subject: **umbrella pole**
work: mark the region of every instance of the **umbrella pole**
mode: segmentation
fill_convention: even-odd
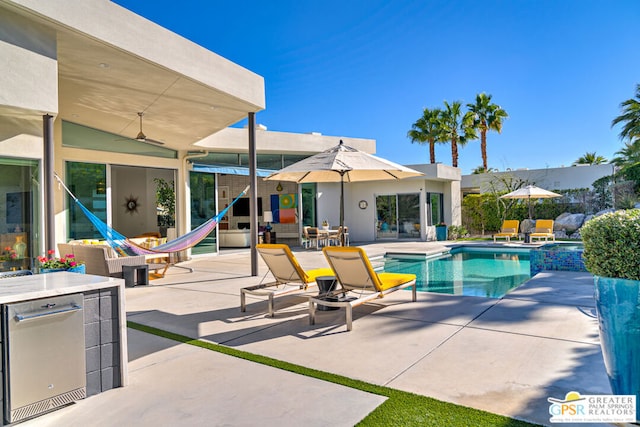
[[[341,172],[341,186],[340,207],[340,226],[343,231],[344,229],[344,172]],[[340,242],[341,246],[344,246],[344,232],[342,232],[340,236]]]

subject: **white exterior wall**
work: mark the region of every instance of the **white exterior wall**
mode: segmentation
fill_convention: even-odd
[[[451,181],[448,185],[448,191],[445,192],[445,199],[444,203],[445,207],[445,222],[449,225],[462,225],[461,207],[462,199],[460,188],[460,181]],[[447,213],[450,213],[450,217],[447,216]],[[447,206],[451,208],[447,210]],[[449,198],[447,201],[447,194]]]
[[[4,84],[0,93],[0,156],[33,159],[42,161],[44,155],[42,138],[43,132],[43,114],[50,114],[55,116],[58,112],[58,90],[56,48],[56,35],[42,26],[4,9],[0,15],[0,74],[8,84]],[[38,215],[40,219],[37,229],[44,230],[44,194],[41,190]],[[41,253],[48,248],[41,247],[37,249]],[[42,168],[38,179],[42,182]]]
[[[480,189],[481,194],[492,190],[491,185],[492,182],[496,183],[500,182],[500,178],[518,178],[529,182],[539,187],[550,190],[558,190],[582,188],[592,188],[592,183],[599,178],[613,174],[613,165],[609,164],[602,165],[590,165],[540,169],[524,169],[484,174],[466,175],[462,177],[462,189]]]
[[[426,223],[426,192],[440,193],[444,194],[444,217],[447,224],[461,225],[461,203],[459,173],[458,169],[445,166],[445,170],[440,170],[440,179],[436,176],[426,176],[394,181],[393,180],[349,183],[344,183],[345,211],[345,225],[349,227],[350,241],[357,242],[375,241],[376,237],[376,199],[377,195],[419,193],[421,205],[420,216],[422,224]],[[317,207],[318,227],[326,218],[332,226],[339,225],[340,201],[340,183],[317,183]],[[366,209],[360,209],[358,202],[362,200],[366,201],[368,205]],[[452,173],[449,179],[455,179],[457,170],[458,180],[443,180],[441,176]],[[427,165],[409,166],[417,170],[429,169]],[[426,233],[422,228],[422,239]]]
[[[41,115],[47,113],[54,115],[58,113],[58,90],[56,48],[56,37],[55,33],[20,16],[4,10],[0,17],[0,73],[4,81],[12,83],[3,85],[0,95],[0,105],[4,108],[17,108],[32,119],[34,115]],[[2,133],[6,132],[5,126],[0,126]]]

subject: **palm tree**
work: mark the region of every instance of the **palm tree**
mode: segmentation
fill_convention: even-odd
[[[473,169],[471,173],[472,175],[475,174],[489,173],[493,172],[497,172],[497,169],[493,168],[490,168],[486,169],[481,165]]]
[[[435,144],[441,142],[442,142],[441,127],[439,121],[441,110],[437,108],[431,110],[427,108],[424,108],[422,117],[421,117],[412,125],[412,129],[407,134],[412,143],[424,144],[429,143],[430,164],[435,163]]]
[[[586,152],[583,156],[579,157],[573,164],[574,165],[584,164],[589,165],[595,165],[604,164],[608,162],[606,158],[600,155],[596,155],[596,152]]]
[[[634,141],[625,143],[625,147],[615,153],[617,156],[613,158],[611,162],[617,166],[621,167],[634,165],[640,162],[640,139],[635,139]]]
[[[490,103],[492,96],[482,93],[477,95],[475,104],[466,104],[470,112],[474,114],[473,123],[474,128],[480,130],[481,142],[481,151],[483,166],[486,171],[488,169],[487,162],[486,137],[487,132],[493,130],[501,133],[503,120],[508,117],[508,113],[498,105]]]
[[[636,88],[636,99],[628,99],[620,104],[623,113],[612,121],[612,127],[620,123],[625,123],[620,133],[621,139],[628,139],[632,142],[640,138],[640,84],[638,84]]]
[[[469,140],[478,139],[473,126],[473,114],[468,112],[463,115],[462,109],[462,105],[460,101],[456,101],[451,104],[444,100],[445,109],[441,112],[440,119],[441,131],[443,135],[443,139],[445,138],[451,142],[452,156],[452,167],[458,167],[458,144],[464,146]]]

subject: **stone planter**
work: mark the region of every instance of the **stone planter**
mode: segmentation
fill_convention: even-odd
[[[68,269],[67,271],[81,274],[85,274],[86,272],[86,266],[85,264],[81,264],[74,267]]]
[[[447,226],[441,225],[437,225],[436,228],[436,235],[437,241],[446,241],[447,239],[447,232],[448,230]]]
[[[80,265],[75,266],[77,267],[73,267],[66,269],[62,268],[56,269],[41,268],[39,269],[39,273],[43,274],[48,273],[52,273],[56,272],[67,271],[76,273],[85,274],[86,272],[86,267],[85,263]]]
[[[640,419],[640,281],[594,276],[596,306],[598,315],[600,336],[602,351],[607,372],[613,393],[619,395],[636,395],[636,420]]]

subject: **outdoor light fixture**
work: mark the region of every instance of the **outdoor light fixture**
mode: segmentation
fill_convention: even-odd
[[[279,192],[283,190],[282,184],[279,182],[276,188],[277,191]]]

